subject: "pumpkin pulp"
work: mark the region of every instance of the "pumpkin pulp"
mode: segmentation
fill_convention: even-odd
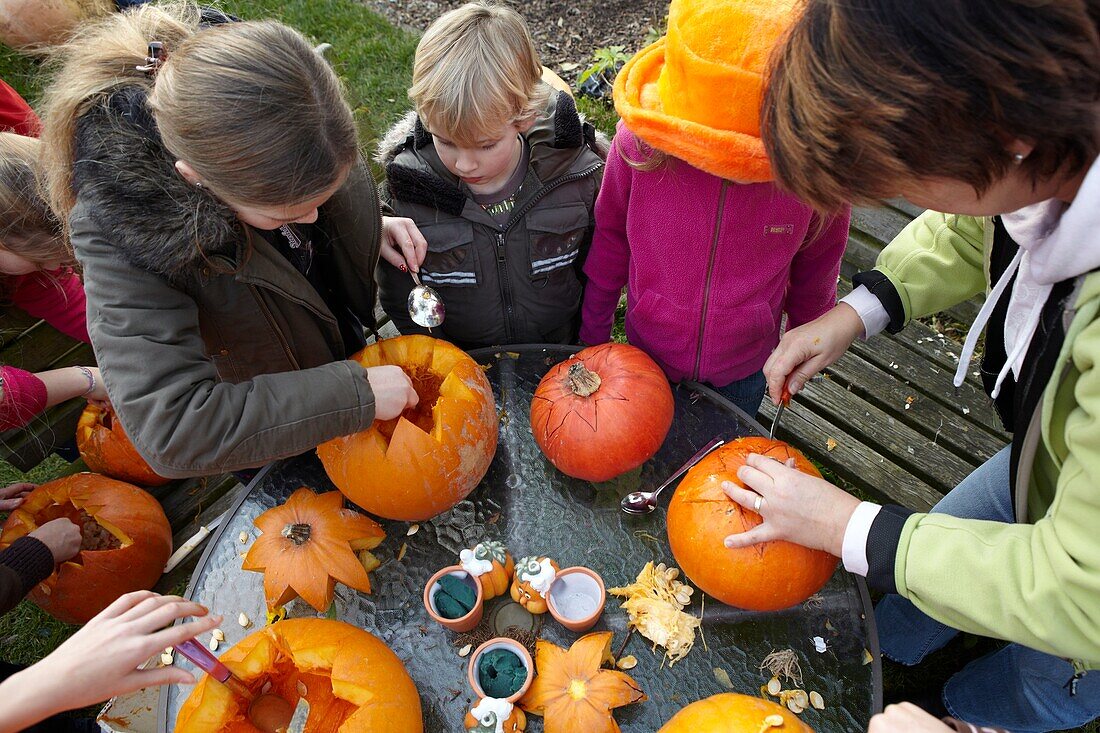
[[[416,364],[414,365],[402,365],[402,369],[410,379],[419,399],[415,407],[407,409],[397,418],[376,423],[377,428],[389,443],[399,421],[403,419],[413,424],[429,435],[433,433],[435,425],[435,407],[439,399],[443,382],[443,378],[424,365]]]
[[[92,552],[116,550],[131,544],[131,540],[119,529],[102,524],[85,510],[71,501],[49,505],[33,515],[34,526],[31,531],[50,521],[63,518],[72,522],[81,529],[82,535],[81,552],[66,562],[83,565],[83,552]]]
[[[254,694],[259,695],[270,685],[265,694],[276,695],[295,706],[299,698],[304,697],[310,705],[309,724],[310,733],[336,733],[345,720],[357,710],[357,706],[336,696],[333,692],[331,679],[327,676],[307,672],[298,668],[292,659],[280,653],[272,670],[248,685]],[[242,720],[247,720],[248,706],[241,705]]]

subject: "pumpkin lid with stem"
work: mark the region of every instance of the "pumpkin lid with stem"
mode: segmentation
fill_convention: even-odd
[[[282,505],[266,511],[255,519],[255,525],[262,533],[251,546],[242,565],[244,569],[264,572],[265,597],[269,608],[278,607],[299,596],[321,613],[332,603],[335,581],[369,594],[371,587],[365,560],[355,555],[375,548],[386,535],[377,522],[354,510],[344,508],[344,495],[334,491],[318,494],[302,486]]]

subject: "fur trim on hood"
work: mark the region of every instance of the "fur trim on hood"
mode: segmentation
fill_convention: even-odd
[[[174,168],[176,158],[165,149],[146,101],[146,90],[138,86],[127,86],[113,92],[78,119],[73,178],[74,192],[121,255],[135,266],[174,279],[185,275],[212,255],[223,254],[235,259],[244,229],[231,209],[206,191],[188,183]]]

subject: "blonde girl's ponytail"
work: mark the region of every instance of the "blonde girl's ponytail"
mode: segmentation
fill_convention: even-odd
[[[358,158],[357,129],[337,76],[300,33],[274,21],[227,23],[199,31],[199,12],[193,4],[146,5],[86,29],[64,48],[56,80],[47,97],[43,113],[44,139],[49,150],[46,168],[50,202],[64,221],[75,202],[72,187],[73,150],[79,116],[115,89],[134,84],[147,88],[147,101],[166,149],[177,160],[187,161],[213,195],[231,203],[264,206],[293,205],[313,198],[336,185]],[[134,68],[144,64],[149,41],[161,41],[168,57],[153,76]]]
[[[7,132],[0,132],[0,248],[41,266],[56,263],[71,265],[75,263],[58,224],[49,207],[39,194],[37,169],[41,143],[38,139]]]

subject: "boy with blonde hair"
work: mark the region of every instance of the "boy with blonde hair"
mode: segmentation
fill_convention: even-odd
[[[421,280],[438,291],[447,307],[446,321],[433,333],[466,348],[509,343],[574,343],[583,286],[581,270],[594,225],[593,212],[608,145],[578,113],[568,90],[554,88],[543,79],[544,72],[559,83],[540,63],[524,21],[514,10],[498,5],[471,2],[440,17],[429,28],[417,47],[410,97],[416,107],[385,136],[376,155],[387,174],[382,198],[396,216],[385,218],[382,254],[377,273],[382,305],[402,333],[424,332],[407,315],[407,297],[414,284],[408,270],[418,272]]]

